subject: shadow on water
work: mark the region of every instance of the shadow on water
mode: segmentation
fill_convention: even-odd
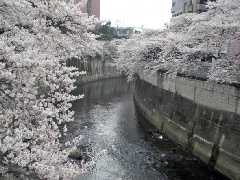
[[[70,139],[79,134],[83,134],[84,138],[79,144],[78,148],[84,152],[84,160],[90,160],[91,156],[106,148],[108,152],[107,156],[100,160],[84,174],[79,175],[74,179],[89,180],[118,180],[122,179],[127,180],[155,180],[174,179],[172,180],[200,179],[204,180],[209,179],[215,180],[224,179],[221,175],[210,169],[195,157],[187,154],[183,149],[163,135],[163,138],[157,138],[148,133],[153,128],[135,109],[132,96],[134,89],[134,83],[128,83],[122,78],[118,78],[88,83],[76,89],[75,94],[85,94],[84,98],[73,103],[73,109],[75,112],[75,121],[69,124],[69,133],[65,140]]]

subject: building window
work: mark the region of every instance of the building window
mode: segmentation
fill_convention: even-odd
[[[174,7],[176,2],[173,2],[172,5],[172,7]]]
[[[188,8],[188,12],[193,12],[193,1],[191,0],[189,2]]]
[[[200,4],[206,4],[208,0],[200,0]],[[214,2],[217,0],[210,0],[208,1]]]

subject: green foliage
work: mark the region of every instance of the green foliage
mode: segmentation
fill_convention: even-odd
[[[115,36],[115,30],[112,26],[111,28],[111,23],[109,20],[107,23],[103,25],[98,29],[97,28],[96,32],[92,32],[98,35],[99,35],[101,36],[97,39],[102,40],[108,40],[108,41],[112,40]]]

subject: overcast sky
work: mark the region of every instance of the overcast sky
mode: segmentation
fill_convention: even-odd
[[[113,25],[123,26],[140,27],[143,25],[145,29],[146,28],[156,29],[164,27],[164,24],[170,20],[171,16],[171,8],[172,0],[100,0],[101,4],[101,13],[100,17],[101,21],[109,20],[111,21]]]

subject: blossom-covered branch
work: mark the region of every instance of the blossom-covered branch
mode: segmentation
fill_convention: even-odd
[[[190,70],[200,68],[202,67],[197,65],[196,61],[205,60],[210,55],[216,59],[212,64],[212,68],[209,72],[208,78],[213,81],[231,83],[239,83],[240,79],[239,70],[239,52],[231,52],[231,45],[238,41],[239,43],[240,31],[240,23],[239,19],[240,11],[240,1],[236,0],[219,0],[216,2],[208,2],[208,11],[200,14],[191,13],[185,14],[172,18],[170,23],[164,30],[151,30],[139,35],[134,36],[124,43],[119,50],[119,58],[116,62],[117,66],[124,71],[126,71],[129,75],[133,75],[140,70],[145,69],[155,70],[164,69],[172,73],[186,73]],[[152,55],[153,52],[156,55]]]
[[[77,4],[72,0],[68,3],[58,0],[2,0],[0,4],[0,96],[0,150],[3,157],[2,163],[7,164],[16,164],[28,170],[33,170],[40,178],[53,179],[68,179],[73,176],[82,171],[83,168],[67,160],[69,151],[73,150],[82,137],[80,135],[66,146],[61,145],[58,139],[67,132],[66,123],[73,120],[73,114],[75,113],[70,110],[72,101],[83,97],[82,95],[78,96],[71,95],[70,92],[75,89],[74,84],[74,77],[84,73],[73,67],[67,67],[66,62],[68,59],[76,56],[83,56],[87,54],[93,54],[96,48],[94,44],[97,44],[93,35],[88,33],[88,29],[93,28],[96,21],[94,17],[89,16],[81,11],[84,1]],[[61,131],[60,127],[64,127]],[[66,126],[59,126],[61,124]]]

